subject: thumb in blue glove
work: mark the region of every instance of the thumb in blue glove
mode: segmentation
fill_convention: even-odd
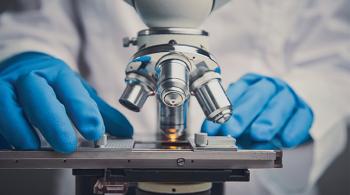
[[[256,74],[246,74],[236,82],[230,85],[227,91],[228,96],[233,106],[233,115],[227,122],[222,125],[216,124],[206,120],[202,126],[202,131],[206,132],[210,135],[231,135],[237,139],[238,143],[249,140],[250,143],[258,142],[263,144],[270,143],[280,146],[289,148],[297,146],[310,139],[309,131],[313,122],[313,114],[311,108],[283,81],[279,79],[264,76]]]
[[[54,150],[65,153],[69,153],[75,151],[77,146],[77,138],[73,127],[74,125],[82,136],[89,140],[98,140],[105,131],[115,136],[128,137],[132,136],[133,132],[132,127],[126,118],[116,110],[111,107],[96,95],[95,91],[83,80],[76,74],[62,61],[45,54],[39,53],[30,52],[17,55],[5,61],[0,64],[0,136],[3,141],[2,145],[9,145],[15,149],[26,150],[34,150],[40,148],[40,140],[34,128],[38,129],[43,136]]]

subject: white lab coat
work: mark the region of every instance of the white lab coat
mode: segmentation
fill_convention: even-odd
[[[231,184],[228,193],[243,194],[310,194],[316,181],[327,167],[343,149],[346,141],[346,124],[350,109],[349,103],[350,93],[350,0],[236,0],[218,10],[200,27],[210,32],[210,52],[216,56],[222,68],[224,84],[236,81],[239,77],[248,72],[254,72],[279,77],[287,81],[301,97],[305,99],[314,110],[315,120],[311,132],[314,143],[284,153],[284,169],[252,171],[252,182]],[[123,48],[121,41],[124,36],[135,36],[139,30],[146,28],[132,8],[121,0],[49,0],[31,0],[37,3],[32,4],[27,0],[22,2],[21,9],[0,14],[0,61],[16,54],[27,51],[36,51],[45,52],[62,59],[74,69],[83,73],[104,99],[126,115],[133,125],[136,133],[154,131],[156,122],[156,106],[154,100],[149,100],[140,113],[131,112],[117,103],[124,87],[124,69],[131,55],[135,52],[137,48]],[[191,128],[198,131],[205,116],[196,111],[201,109],[194,100],[189,113]]]

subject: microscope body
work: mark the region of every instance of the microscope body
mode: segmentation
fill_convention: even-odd
[[[126,76],[125,80],[127,85],[119,101],[124,106],[136,112],[140,111],[149,96],[155,95],[157,100],[158,118],[158,129],[160,130],[162,137],[170,141],[174,141],[186,137],[187,117],[190,96],[194,95],[199,103],[207,119],[217,123],[223,123],[230,118],[232,111],[230,102],[226,95],[221,83],[220,67],[214,58],[208,51],[208,33],[197,28],[205,19],[218,5],[212,0],[135,0],[128,2],[133,5],[149,29],[145,30],[139,32],[137,38],[128,39],[124,39],[124,46],[134,45],[138,47],[138,51],[133,56],[126,68]],[[220,0],[221,3],[228,0]]]
[[[76,178],[76,195],[116,194],[223,194],[223,185],[219,182],[236,181],[249,181],[250,175],[248,168],[258,169],[265,168],[282,168],[282,152],[273,150],[237,150],[235,139],[229,136],[208,136],[203,133],[198,133],[193,137],[187,137],[186,133],[190,95],[195,96],[205,114],[208,119],[218,123],[222,123],[229,119],[232,113],[232,107],[221,84],[220,68],[217,62],[208,51],[208,33],[197,28],[213,10],[229,0],[125,0],[134,7],[149,29],[138,32],[137,38],[124,40],[124,46],[134,45],[138,47],[137,51],[132,57],[126,68],[125,75],[126,87],[120,99],[121,104],[134,111],[140,111],[142,107],[150,96],[155,96],[158,103],[158,124],[161,140],[151,140],[119,139],[105,135],[92,146],[90,141],[82,143],[76,152],[68,155],[54,152],[49,148],[37,151],[16,151],[0,150],[0,169],[7,169],[73,169],[73,174]]]

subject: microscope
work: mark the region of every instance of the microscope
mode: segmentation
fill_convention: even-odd
[[[232,113],[231,104],[221,84],[220,68],[214,57],[208,52],[208,32],[197,29],[212,12],[230,0],[127,0],[128,3],[134,7],[138,14],[149,29],[140,31],[137,38],[125,38],[123,41],[125,47],[132,45],[136,45],[139,49],[134,55],[126,68],[126,88],[118,101],[127,108],[133,111],[139,112],[149,96],[156,96],[158,116],[158,128],[161,139],[172,141],[186,139],[187,116],[189,101],[191,95],[195,96],[203,111],[207,119],[217,123],[223,123],[229,119]]]
[[[209,136],[204,133],[196,133],[192,136],[188,132],[188,114],[191,95],[195,96],[207,119],[217,123],[224,123],[232,116],[232,106],[221,84],[220,68],[216,60],[209,52],[207,31],[197,29],[211,13],[225,4],[230,0],[124,0],[133,7],[149,29],[143,30],[138,33],[137,38],[126,38],[122,41],[125,47],[135,45],[138,49],[126,67],[126,87],[119,100],[122,105],[133,111],[139,112],[150,96],[155,96],[157,101],[158,119],[158,136],[153,140],[122,139],[105,135],[98,141],[94,143],[81,143],[76,152],[68,155],[55,152],[49,147],[36,151],[22,151],[0,150],[0,169],[73,169],[73,174],[76,178],[76,195],[110,195],[187,194],[206,195],[213,194],[217,195],[224,194],[223,183],[228,182],[249,181],[250,177],[249,169],[282,168],[282,150],[246,150],[237,148],[234,138],[229,136]]]

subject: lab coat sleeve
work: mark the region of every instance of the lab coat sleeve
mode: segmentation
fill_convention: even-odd
[[[347,120],[350,113],[349,98],[350,100],[350,75],[348,71],[334,65],[330,64],[326,66],[319,65],[312,67],[296,68],[283,77],[296,92],[300,96],[307,102],[314,112],[314,122],[310,132],[313,142],[295,149],[284,151],[284,158],[283,163],[285,167],[281,170],[265,170],[260,176],[262,181],[272,194],[309,194],[313,191],[318,180],[328,167],[343,150],[346,144]]]
[[[347,127],[350,111],[350,71],[343,67],[331,63],[323,58],[318,65],[309,65],[302,68],[295,68],[285,75],[281,76],[294,90],[299,96],[305,100],[312,109],[314,114],[314,123],[310,130],[310,134],[313,140],[312,142],[293,149],[287,149],[283,151],[283,169],[268,169],[259,171],[255,173],[263,185],[271,195],[309,195],[314,194],[317,182],[328,167],[345,148],[347,139]],[[350,67],[350,63],[346,66]],[[322,63],[329,63],[327,65]]]
[[[72,10],[71,1],[63,0],[17,0],[13,1],[5,1],[0,3],[0,5],[3,9],[6,5],[8,9],[3,10],[0,16],[0,61],[23,52],[33,51],[46,53],[56,57],[64,61],[74,69],[76,70],[76,60],[78,55],[80,42],[78,33],[75,27],[73,14]]]
[[[310,106],[314,113],[314,123],[310,131],[311,136],[313,139],[313,158],[308,181],[310,186],[316,183],[326,169],[332,162],[343,150],[346,144],[346,138],[347,128],[350,111],[350,69],[350,61],[344,64],[347,68],[340,65],[331,64],[327,65],[320,65],[314,68],[312,67],[300,69],[296,69],[286,76],[285,79],[293,88]]]
[[[307,177],[303,187],[298,189],[299,192],[310,190],[327,168],[343,150],[346,144],[348,119],[350,114],[350,42],[350,18],[349,11],[350,3],[347,5],[339,4],[332,7],[327,7],[322,15],[319,16],[308,14],[315,18],[304,25],[311,27],[306,31],[295,36],[299,39],[291,43],[288,54],[284,55],[289,59],[290,69],[280,76],[296,91],[296,93],[309,104],[313,111],[314,115],[314,122],[310,132],[313,141],[310,152],[304,155],[311,157],[309,170],[302,173]],[[282,176],[277,176],[278,172],[273,173],[267,173],[277,184],[274,188],[275,194],[293,194],[285,191],[289,184],[289,189],[293,183],[283,181]],[[294,160],[306,163],[306,158],[300,155],[296,154]],[[294,169],[295,172],[300,168],[291,166],[285,169]],[[285,154],[293,153],[293,151],[286,151]],[[294,180],[301,180],[302,175]],[[290,175],[283,176],[290,179]]]

